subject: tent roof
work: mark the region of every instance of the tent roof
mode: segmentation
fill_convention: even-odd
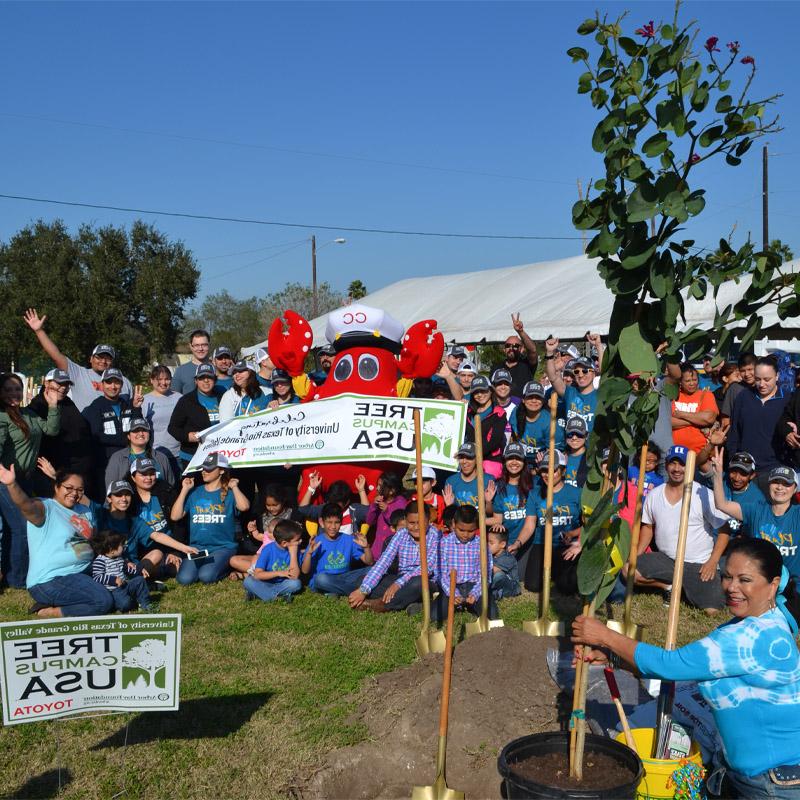
[[[439,275],[401,280],[368,295],[358,302],[388,311],[407,327],[421,319],[434,318],[446,341],[464,343],[500,341],[512,333],[511,314],[519,312],[529,335],[535,340],[542,340],[553,334],[565,340],[582,339],[587,330],[607,335],[613,299],[597,270],[597,260],[582,255],[566,259],[447,275]],[[716,307],[723,308],[738,301],[751,283],[748,275],[738,283],[730,280],[721,286],[716,301],[710,293],[701,301],[685,297],[686,326],[713,327]],[[325,343],[324,331],[327,315],[311,320],[315,347]],[[774,305],[770,305],[761,313],[764,329],[781,324]],[[800,259],[785,265],[787,271],[800,272]]]

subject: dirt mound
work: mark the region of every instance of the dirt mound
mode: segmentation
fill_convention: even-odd
[[[454,651],[447,761],[447,785],[465,792],[469,800],[500,797],[500,782],[495,761],[503,746],[516,737],[535,732],[558,730],[564,705],[546,667],[546,649],[559,646],[558,639],[536,638],[512,628],[501,628],[464,640]],[[332,800],[358,798],[381,800],[409,797],[413,785],[432,784],[434,779],[443,656],[431,654],[413,665],[373,678],[361,692],[356,719],[367,726],[372,740],[327,754],[323,767],[303,786],[294,787],[295,796],[308,800]]]

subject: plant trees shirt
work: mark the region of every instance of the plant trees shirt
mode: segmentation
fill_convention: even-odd
[[[223,501],[221,490],[209,491],[202,485],[189,491],[185,506],[188,510],[189,538],[191,546],[211,551],[235,547],[236,510],[232,491],[228,491]]]
[[[765,539],[776,545],[780,551],[787,570],[797,580],[800,575],[800,556],[797,551],[800,543],[800,506],[792,504],[782,516],[776,516],[771,505],[765,502],[744,504],[740,503],[743,517],[742,524],[751,537]]]
[[[586,423],[588,433],[592,433],[594,422],[594,418],[597,404],[598,390],[596,389],[584,394],[575,385],[570,385],[566,387],[563,397],[566,419],[576,416],[583,418]]]

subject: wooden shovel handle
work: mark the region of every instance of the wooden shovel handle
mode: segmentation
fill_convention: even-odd
[[[481,582],[482,593],[481,602],[481,617],[488,617],[488,563],[487,542],[484,474],[483,467],[482,436],[482,423],[479,412],[476,411],[473,421],[475,434],[476,466],[477,473],[476,478],[477,486],[479,521]]]
[[[439,726],[439,737],[446,736],[448,724],[449,701],[451,680],[452,648],[455,602],[456,580],[456,569],[451,569],[450,574],[450,592],[448,604],[448,612],[446,632],[446,646],[444,656],[442,691]]]

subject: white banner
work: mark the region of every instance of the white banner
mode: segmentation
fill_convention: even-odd
[[[466,417],[466,403],[451,401],[402,398],[386,398],[353,394],[343,394],[332,398],[285,406],[230,420],[207,429],[200,434],[202,441],[185,472],[197,471],[208,454],[218,452],[225,454],[233,467],[384,460],[411,464],[415,462],[413,410],[419,408],[421,413],[423,462],[427,466],[456,470],[455,454],[463,440]]]
[[[165,614],[87,617],[4,623],[0,624],[0,649],[2,653],[2,690],[3,721],[5,725],[39,721],[89,712],[162,711],[179,709],[181,616]]]

